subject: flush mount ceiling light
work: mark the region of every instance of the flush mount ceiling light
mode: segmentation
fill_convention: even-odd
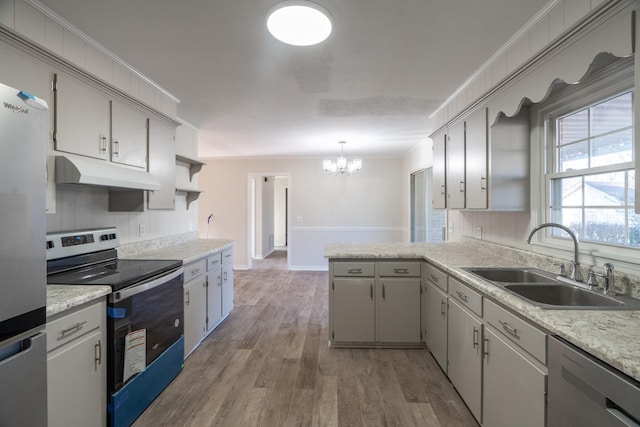
[[[270,10],[267,21],[267,27],[269,31],[275,38],[284,43],[296,46],[309,46],[317,44],[328,38],[332,30],[332,24],[329,12],[321,6],[308,1],[301,0],[299,1],[285,1],[277,4]]]
[[[323,160],[323,169],[326,173],[334,175],[343,174],[352,175],[358,173],[362,166],[362,159],[355,159],[348,161],[344,154],[344,146],[346,143],[346,141],[338,141],[341,146],[341,154],[338,158],[336,162],[329,160]]]

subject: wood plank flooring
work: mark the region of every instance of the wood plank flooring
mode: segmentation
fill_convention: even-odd
[[[225,322],[216,329],[185,362],[184,370],[138,419],[133,426],[259,426],[263,427],[298,426],[478,426],[473,417],[427,350],[353,349],[328,349],[328,277],[326,272],[287,271],[279,262],[261,262],[248,271],[235,271],[235,308]]]

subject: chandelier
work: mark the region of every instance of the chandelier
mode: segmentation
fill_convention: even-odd
[[[326,173],[334,175],[343,174],[351,175],[355,174],[359,172],[362,166],[362,159],[355,159],[348,161],[344,154],[344,144],[346,144],[346,141],[338,141],[341,146],[341,154],[338,158],[336,162],[328,159],[323,160],[323,169]]]

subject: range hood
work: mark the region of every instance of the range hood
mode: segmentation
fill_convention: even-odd
[[[160,181],[148,172],[143,170],[130,168],[112,163],[107,161],[72,155],[55,155],[55,175],[57,184],[66,184],[85,185],[106,187],[112,190],[159,190],[161,186]]]

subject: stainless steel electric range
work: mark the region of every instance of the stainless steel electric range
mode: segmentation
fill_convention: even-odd
[[[108,394],[107,410],[109,426],[129,426],[160,393],[181,371],[183,364],[184,345],[183,332],[183,274],[182,261],[118,259],[116,249],[119,244],[119,234],[116,228],[95,229],[52,233],[47,234],[47,284],[85,285],[109,285],[113,291],[107,298],[107,370]]]

